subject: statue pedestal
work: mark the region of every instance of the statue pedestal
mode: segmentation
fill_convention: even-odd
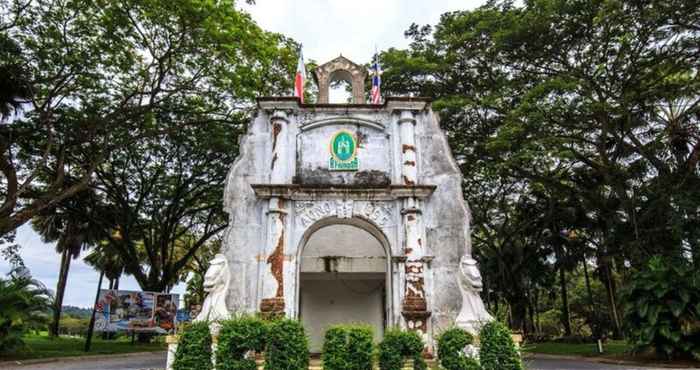
[[[171,370],[174,362],[178,344],[179,338],[175,335],[167,335],[165,339],[167,346],[167,351],[166,370]]]

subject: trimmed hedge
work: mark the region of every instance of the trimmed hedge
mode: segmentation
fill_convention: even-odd
[[[305,333],[302,324],[298,321],[284,318],[273,321],[268,324],[267,345],[265,353],[265,370],[307,370],[309,363],[309,352],[308,339]]]
[[[479,362],[475,359],[466,356],[463,350],[468,345],[472,344],[474,339],[472,335],[463,329],[457,328],[451,328],[442,333],[438,339],[438,356],[441,366],[447,370],[477,370],[481,369]]]
[[[524,370],[519,352],[512,339],[511,332],[506,325],[498,321],[492,321],[483,326],[480,332],[480,343],[481,347],[479,352],[481,366],[483,370]]]
[[[266,327],[266,323],[256,317],[246,316],[221,321],[221,326],[216,353],[216,370],[256,370],[256,365],[254,356],[250,358],[245,358],[249,351],[262,352],[265,348],[265,340],[267,332]]]
[[[330,327],[325,334],[322,357],[323,365],[324,370],[371,370],[373,363],[373,331],[371,327],[366,325],[336,325]]]
[[[424,345],[422,338],[415,331],[403,331],[396,329],[390,329],[385,333],[383,341],[379,344],[379,364],[381,370],[401,370],[403,365],[404,357],[414,358],[414,370],[426,370],[427,366],[422,356]]]
[[[212,353],[211,351],[212,341],[208,322],[195,322],[185,328],[180,337],[173,365],[173,370],[212,370]]]

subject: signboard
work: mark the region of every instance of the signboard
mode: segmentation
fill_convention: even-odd
[[[357,156],[357,142],[355,136],[350,132],[343,130],[334,134],[330,140],[329,149],[331,156],[329,160],[329,169],[333,171],[357,171],[359,167],[359,162]]]
[[[95,330],[107,332],[127,331],[148,332],[163,334],[175,332],[178,300],[178,294],[167,294],[151,292],[112,290],[101,290],[98,302],[95,308],[96,313]]]

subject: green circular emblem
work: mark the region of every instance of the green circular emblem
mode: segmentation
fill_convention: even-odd
[[[343,163],[352,161],[356,155],[356,141],[354,135],[346,131],[340,131],[333,135],[330,144],[330,149],[332,157],[337,161]]]

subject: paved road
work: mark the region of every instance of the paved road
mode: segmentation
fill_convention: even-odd
[[[166,352],[153,354],[152,353],[144,354],[137,354],[125,356],[106,358],[74,360],[62,361],[39,364],[16,366],[6,366],[0,365],[0,369],[5,370],[132,370],[161,369],[165,368]]]
[[[528,370],[670,370],[667,368],[665,369],[657,368],[624,365],[615,365],[603,364],[588,362],[582,362],[566,360],[540,359],[536,360],[526,360],[526,366]]]
[[[80,361],[63,361],[40,364],[19,366],[0,366],[1,370],[140,370],[163,369],[165,365],[165,353],[160,354],[144,354],[125,356],[120,358],[98,359],[84,359]],[[538,360],[526,360],[527,370],[669,370],[645,367],[625,366],[603,364],[561,360],[540,359]]]

